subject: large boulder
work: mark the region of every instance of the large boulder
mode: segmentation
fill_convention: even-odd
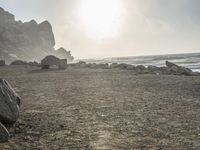
[[[0,79],[0,122],[4,124],[11,124],[15,123],[19,116],[20,108],[20,103],[21,99],[20,98],[15,92],[7,81],[3,79]]]
[[[167,61],[166,62],[166,66],[170,68],[175,67],[179,67],[179,66],[171,62]]]
[[[42,69],[49,69],[50,67],[51,66],[60,64],[59,63],[59,58],[55,57],[57,56],[50,55],[48,56],[47,56],[43,59],[42,59],[41,63]]]
[[[8,131],[2,123],[0,121],[0,143],[3,143],[8,141],[10,136]]]
[[[142,65],[138,65],[137,67],[136,65],[136,70],[139,71],[143,71],[147,68],[146,67]]]
[[[180,75],[193,75],[193,73],[191,69],[183,67],[184,66],[179,66],[171,62],[167,61],[166,60],[166,65],[171,74]]]
[[[55,56],[51,55],[47,56],[41,61],[42,70],[43,69],[48,69],[52,66],[56,66],[60,69],[66,69],[67,67],[67,59],[60,59]]]

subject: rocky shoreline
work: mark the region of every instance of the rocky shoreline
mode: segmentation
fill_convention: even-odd
[[[177,65],[171,62],[167,61],[166,62],[166,66],[164,67],[158,67],[151,65],[146,67],[143,65],[138,65],[136,66],[128,64],[122,63],[124,64],[113,63],[109,65],[110,64],[101,64],[91,63],[87,63],[83,61],[80,61],[80,62],[73,64],[68,64],[69,67],[76,68],[83,68],[100,69],[116,69],[131,70],[138,74],[154,74],[161,75],[159,74],[170,75],[182,75],[193,76],[200,75],[200,73],[196,72],[193,72],[191,69],[180,66]]]

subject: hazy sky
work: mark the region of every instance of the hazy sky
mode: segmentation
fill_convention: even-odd
[[[195,52],[200,52],[200,0],[0,0],[0,6],[11,13],[15,14],[17,20],[28,21],[34,19],[38,22],[45,20],[48,20],[52,24],[57,44],[56,47],[62,46],[71,51],[76,58],[95,58],[115,56],[126,56],[160,54]]]

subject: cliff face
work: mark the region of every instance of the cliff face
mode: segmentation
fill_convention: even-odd
[[[55,45],[55,41],[54,36],[51,25],[48,21],[45,21],[39,24],[34,20],[29,21],[31,22],[26,22],[24,23],[20,21],[15,21],[15,17],[11,14],[0,7],[0,57],[2,57],[5,59],[6,63],[10,63],[12,61],[18,59],[26,61],[39,61],[48,55],[60,55],[59,51],[55,51],[54,47]],[[66,58],[70,61],[72,57],[70,53],[65,50],[67,55],[65,56],[69,56],[64,58]]]

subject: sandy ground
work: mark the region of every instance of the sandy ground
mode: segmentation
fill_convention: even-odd
[[[47,150],[100,149],[107,150],[111,149],[115,150],[122,149],[126,150],[133,149],[200,149],[200,77],[179,76],[167,75],[135,75],[132,71],[114,70],[76,69],[43,71],[28,67],[5,67],[0,69],[0,77],[7,79],[22,99],[21,115],[14,128],[10,130],[12,136],[9,142],[5,144],[0,144],[0,149],[5,150]]]

